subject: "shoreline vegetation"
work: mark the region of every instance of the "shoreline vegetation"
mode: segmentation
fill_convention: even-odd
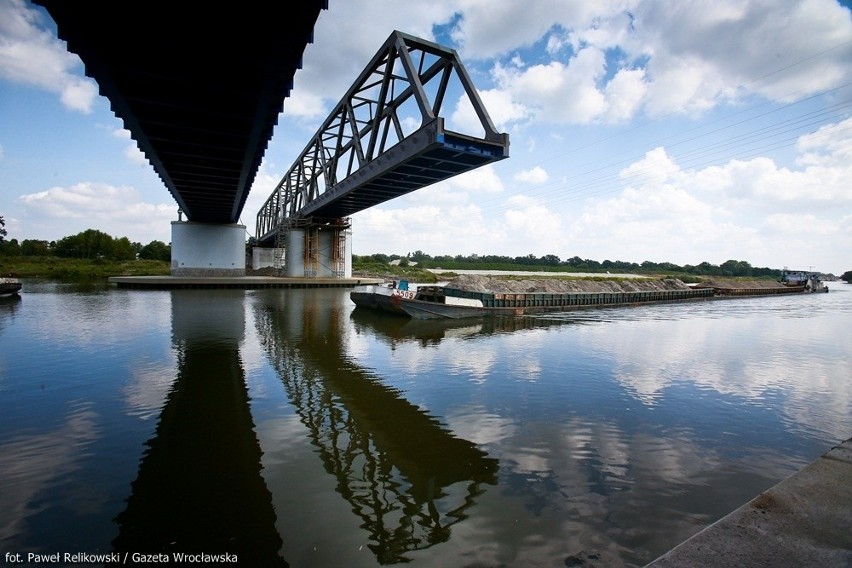
[[[454,271],[506,271],[524,274],[500,276],[507,281],[522,279],[606,281],[611,282],[622,280],[628,275],[656,279],[675,279],[687,284],[706,283],[714,279],[732,279],[762,282],[778,282],[783,274],[781,269],[753,266],[745,261],[729,260],[717,266],[706,261],[696,265],[678,265],[668,262],[635,262],[583,259],[577,256],[562,260],[554,254],[511,257],[498,255],[432,256],[419,250],[404,256],[395,254],[352,255],[352,275],[361,278],[403,279],[426,284],[455,279],[460,274]],[[6,239],[5,221],[0,215],[0,277],[35,278],[75,282],[98,282],[116,276],[169,276],[171,271],[171,245],[155,240],[144,246],[125,237],[115,238],[94,228],[55,241]],[[255,271],[248,267],[253,238],[246,245],[247,275],[276,276],[275,270],[270,268]],[[820,274],[824,281],[838,280],[834,274]],[[852,281],[852,271],[848,271],[839,278],[848,282]]]
[[[160,260],[141,259],[129,260],[114,260],[103,258],[87,259],[44,256],[15,256],[13,257],[0,257],[0,275],[18,278],[30,278],[67,281],[87,281],[104,280],[113,276],[127,276],[170,275],[170,263]]]
[[[30,278],[76,282],[93,282],[115,276],[166,276],[170,274],[170,263],[163,260],[141,259],[129,260],[65,258],[52,256],[0,256],[0,275],[18,278]],[[413,282],[432,283],[456,279],[460,274],[448,270],[436,275],[425,267],[377,262],[371,259],[365,263],[364,257],[355,257],[353,263],[353,276],[390,279],[406,279]],[[501,266],[501,270],[510,270],[518,272],[539,272],[535,275],[522,274],[490,277],[508,281],[544,280],[598,282],[618,282],[631,279],[602,272],[589,277],[590,269],[574,270],[566,266],[559,270],[548,270],[549,275],[541,275],[541,267],[509,264]],[[728,274],[695,274],[680,272],[651,271],[639,270],[625,273],[657,280],[675,279],[685,283],[708,283],[722,279],[771,286],[779,280],[775,275],[749,276],[740,276]],[[459,265],[458,270],[495,270],[470,265],[463,267]],[[245,273],[273,275],[268,269],[253,272],[249,267]]]

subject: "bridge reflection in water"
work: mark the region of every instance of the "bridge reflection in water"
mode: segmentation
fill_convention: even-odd
[[[324,291],[294,293],[271,291],[260,292],[254,315],[259,338],[317,452],[327,473],[336,478],[336,489],[360,519],[369,536],[369,547],[382,565],[407,561],[406,553],[427,548],[450,539],[452,526],[466,519],[484,487],[497,483],[498,462],[471,442],[454,436],[439,420],[406,400],[401,392],[386,385],[348,357],[343,342],[345,328],[352,325],[340,303],[323,301]]]
[[[115,520],[120,530],[112,545],[116,551],[134,553],[236,553],[240,566],[288,566],[280,554],[282,540],[275,527],[276,516],[269,491],[261,474],[261,453],[250,411],[243,367],[239,350],[245,331],[245,292],[241,290],[218,290],[214,291],[176,290],[171,292],[173,344],[178,356],[177,375],[163,407],[154,437],[149,441],[124,511]]]

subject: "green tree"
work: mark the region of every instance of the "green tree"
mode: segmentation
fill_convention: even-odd
[[[844,272],[841,276],[841,279],[848,283],[852,283],[852,270]]]
[[[58,257],[91,259],[102,257],[115,258],[116,252],[121,256],[126,254],[125,246],[122,242],[119,251],[116,251],[116,242],[110,235],[94,229],[89,229],[78,234],[65,237],[56,242],[55,253]],[[128,247],[132,248],[128,240],[124,238]],[[136,258],[134,253],[130,258]]]
[[[153,240],[142,248],[139,253],[139,259],[159,260],[167,262],[170,262],[171,258],[171,253],[170,246],[158,240]]]
[[[47,241],[43,240],[26,239],[21,242],[21,256],[48,256],[49,252],[49,246]]]
[[[720,265],[720,269],[725,276],[751,276],[751,265],[747,262],[743,261],[729,260]]]
[[[114,240],[112,250],[107,256],[115,260],[136,260],[136,251],[133,245],[127,237],[122,237]]]
[[[21,252],[21,248],[19,242],[15,239],[0,241],[0,255],[7,256],[20,256]]]
[[[4,242],[5,237],[7,234],[7,232],[5,228],[5,222],[4,218],[0,215],[0,243]]]

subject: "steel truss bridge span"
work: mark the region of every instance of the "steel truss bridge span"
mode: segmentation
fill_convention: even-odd
[[[455,50],[395,30],[330,114],[261,208],[257,216],[256,235],[259,242],[268,245],[276,241],[282,228],[315,220],[320,224],[342,218],[429,185],[508,157],[509,136],[497,131]],[[469,104],[482,130],[472,134],[446,130],[441,112],[448,96],[459,97],[460,104]]]

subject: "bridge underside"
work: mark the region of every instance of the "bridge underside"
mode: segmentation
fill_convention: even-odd
[[[300,210],[298,218],[335,219],[344,218],[363,210],[506,157],[508,153],[507,141],[492,142],[442,130],[442,121],[439,117],[390,149],[325,192]],[[261,245],[269,245],[274,241],[279,230],[277,226],[257,238]]]
[[[174,2],[159,0],[112,2],[104,1],[32,0],[45,8],[57,24],[58,34],[83,61],[87,75],[98,81],[100,93],[108,98],[117,117],[121,119],[189,221],[225,224],[238,222],[247,197],[302,58],[306,44],[312,41],[314,24],[328,0],[302,0],[298,3],[268,2],[236,7],[229,3],[207,2],[195,9],[177,7]]]

